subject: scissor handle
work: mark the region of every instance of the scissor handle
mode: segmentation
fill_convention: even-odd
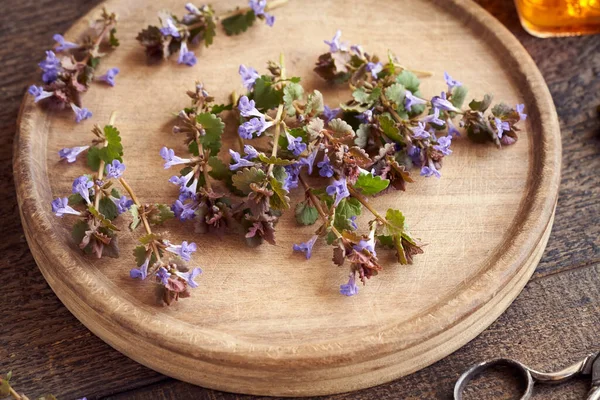
[[[519,372],[520,376],[525,379],[526,385],[525,390],[519,400],[526,400],[530,399],[533,392],[534,380],[529,370],[529,368],[517,361],[505,358],[499,358],[497,359],[489,360],[476,364],[462,374],[456,382],[454,390],[454,400],[463,400],[463,393],[466,387],[471,380],[484,371],[492,367],[501,366],[505,366],[513,369]]]

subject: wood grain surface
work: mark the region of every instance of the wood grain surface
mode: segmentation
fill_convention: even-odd
[[[489,329],[465,348],[425,370],[390,384],[336,398],[449,398],[453,381],[467,365],[483,357],[505,355],[516,356],[542,370],[563,365],[599,345],[597,336],[599,295],[597,287],[598,237],[598,175],[594,172],[599,166],[598,122],[595,107],[598,102],[599,45],[597,37],[541,41],[525,36],[518,26],[511,3],[506,1],[502,8],[491,3],[484,5],[497,14],[522,40],[536,58],[553,91],[563,127],[564,160],[563,185],[557,211],[556,225],[547,253],[536,274],[514,306]],[[156,398],[162,396],[172,398],[246,398],[250,397],[223,394],[173,382],[128,360],[91,335],[58,302],[35,267],[24,243],[16,214],[16,203],[10,179],[10,145],[2,148],[3,193],[7,196],[1,207],[6,239],[0,247],[4,252],[2,299],[3,311],[0,332],[0,367],[14,370],[18,387],[33,394],[40,394],[45,390],[52,391],[66,399],[85,394],[91,399],[121,392],[120,398]],[[12,22],[1,25],[6,49],[1,49],[3,102],[0,119],[5,142],[11,144],[17,105],[35,67],[31,60],[31,52],[40,52],[51,43],[48,38],[49,20],[55,22],[55,31],[62,31],[85,11],[73,9],[73,3],[50,4],[22,2],[8,8],[4,17]],[[585,382],[578,382],[576,391],[573,386],[558,388],[555,398],[579,398],[585,390]],[[488,398],[497,398],[500,388],[485,384]]]

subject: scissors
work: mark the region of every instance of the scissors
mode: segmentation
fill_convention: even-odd
[[[501,358],[484,361],[474,365],[460,376],[454,388],[454,400],[463,400],[463,393],[467,385],[473,378],[491,367],[504,366],[519,372],[520,377],[524,378],[526,385],[525,389],[520,398],[522,400],[526,400],[530,399],[533,393],[534,383],[546,384],[561,383],[579,376],[591,376],[591,388],[588,394],[587,400],[600,400],[600,351],[589,355],[568,367],[559,371],[546,373],[536,371],[515,360],[505,358]]]

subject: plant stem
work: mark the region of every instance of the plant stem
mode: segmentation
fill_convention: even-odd
[[[94,42],[92,48],[83,60],[78,63],[80,63],[85,65],[88,62],[92,55],[92,52],[97,50],[99,47],[104,37],[110,30],[113,26],[112,22],[111,24],[105,25],[105,26],[97,38]]]
[[[119,181],[123,187],[128,193],[132,199],[135,205],[138,209],[142,209],[143,207],[138,198],[129,184],[125,180],[122,176]],[[141,212],[139,215],[141,219],[147,234],[152,234],[151,228],[145,213]],[[161,262],[161,258],[155,243],[153,240],[151,243],[151,247],[156,257],[158,262]]]
[[[9,394],[16,400],[21,400],[24,398],[16,392],[13,388],[9,386]]]
[[[348,186],[348,189],[351,195],[355,198],[362,204],[382,223],[387,225],[387,222],[385,218],[376,210],[370,205],[366,197],[364,196],[351,186]]]
[[[102,192],[99,185],[94,181],[96,196],[95,194],[94,206],[98,211],[99,203],[102,196]],[[102,181],[105,167],[105,162],[101,158],[98,173],[98,181]],[[113,111],[109,119],[108,125],[114,125],[116,118],[116,113],[117,112]],[[102,147],[107,147],[108,143],[105,139]]]
[[[273,142],[273,147],[271,156],[276,158],[279,145],[278,143],[280,135],[282,118],[284,105],[280,104],[278,107],[276,116],[275,121],[275,132]],[[281,68],[281,72],[280,76],[281,80],[285,80],[286,78],[285,62],[283,53],[281,53],[279,62]],[[268,169],[267,176],[271,176],[274,168],[274,164],[270,164]],[[281,82],[282,86],[285,86],[285,82]]]
[[[326,215],[321,206],[320,202],[312,192],[310,187],[307,183],[302,176],[299,175],[299,179],[301,183],[305,189],[305,191],[308,195],[309,199],[317,210],[320,217],[325,223],[329,223],[329,218],[327,214]],[[341,234],[332,224],[331,228],[332,232],[336,235],[337,238],[342,238]]]
[[[429,71],[417,70],[405,67],[405,66],[398,64],[394,64],[394,66],[414,73],[415,75],[423,77],[429,77],[433,76],[433,73]]]
[[[212,189],[210,181],[210,178],[208,174],[208,158],[209,152],[205,152],[201,143],[200,143],[198,139],[197,142],[200,154],[203,154],[204,162],[202,166],[202,170],[205,182],[206,189],[210,192]]]

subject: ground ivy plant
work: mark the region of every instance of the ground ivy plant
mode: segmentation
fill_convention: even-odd
[[[202,272],[200,268],[189,269],[185,263],[190,261],[192,253],[196,251],[196,244],[184,241],[180,244],[172,244],[165,235],[152,230],[172,218],[174,214],[169,205],[141,202],[124,176],[126,168],[123,162],[123,150],[120,133],[115,124],[115,113],[105,127],[95,126],[92,131],[94,137],[90,144],[59,150],[59,158],[67,163],[75,163],[79,155],[86,153],[87,163],[90,173],[81,175],[74,180],[71,195],[67,197],[59,197],[52,201],[52,213],[61,218],[67,215],[73,217],[72,236],[73,240],[84,253],[100,258],[104,256],[119,257],[118,235],[119,229],[118,219],[122,214],[130,212],[132,219],[128,224],[130,231],[136,231],[139,227],[143,227],[138,246],[133,249],[133,254],[137,268],[130,269],[130,277],[142,280],[151,277],[160,290],[160,296],[163,302],[168,305],[182,297],[189,297],[189,289],[198,286],[194,279]],[[118,183],[130,196],[122,195],[116,187]]]
[[[76,122],[80,122],[91,117],[93,113],[82,105],[81,95],[86,92],[94,81],[114,86],[119,69],[115,67],[107,69],[101,74],[96,73],[100,69],[100,61],[106,55],[108,51],[120,45],[116,35],[117,16],[103,8],[101,16],[93,23],[88,31],[79,41],[73,42],[69,41],[59,34],[52,36],[56,43],[52,50],[46,51],[46,58],[39,63],[42,74],[42,85],[30,85],[28,91],[34,98],[34,102],[50,107],[62,109],[69,108],[74,112]]]

